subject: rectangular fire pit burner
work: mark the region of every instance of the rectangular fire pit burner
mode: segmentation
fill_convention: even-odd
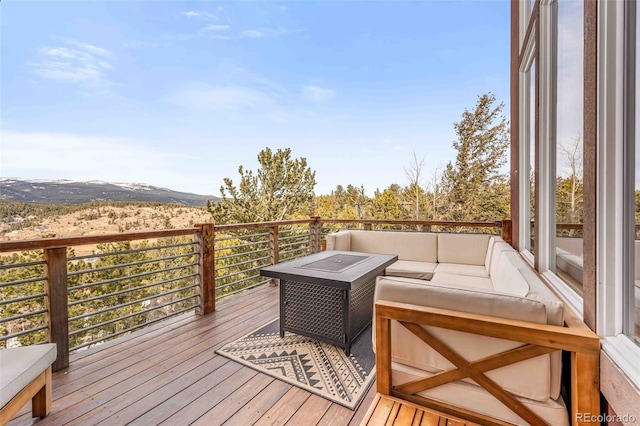
[[[341,272],[369,258],[369,256],[349,255],[341,254],[337,254],[326,258],[315,261],[299,266],[299,268],[309,269],[328,272]]]

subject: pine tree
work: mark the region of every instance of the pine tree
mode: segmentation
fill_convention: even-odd
[[[315,173],[307,164],[306,158],[292,159],[290,148],[273,152],[269,147],[259,152],[258,159],[260,167],[256,172],[239,167],[240,182],[237,188],[229,177],[224,179],[224,184],[220,189],[222,195],[219,202],[208,202],[208,208],[217,224],[244,223],[268,221],[278,221],[294,217],[307,217],[312,213],[311,208],[314,195],[315,179]]]
[[[444,171],[443,186],[448,195],[446,215],[447,219],[460,221],[471,220],[490,220],[507,217],[509,209],[509,190],[507,176],[500,170],[506,163],[507,159],[506,155],[509,144],[509,130],[508,123],[502,112],[504,104],[493,105],[497,101],[493,94],[489,93],[478,97],[475,108],[471,111],[465,110],[460,121],[454,124],[458,140],[453,142],[453,147],[458,151],[455,164],[449,162]]]

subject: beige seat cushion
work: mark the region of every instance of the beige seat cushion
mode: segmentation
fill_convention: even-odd
[[[4,407],[8,402],[50,366],[57,359],[57,347],[55,343],[47,343],[49,344],[34,345],[0,350],[0,407]]]
[[[399,260],[385,269],[385,275],[391,276],[412,278],[426,280],[431,280],[438,263],[401,260]]]
[[[453,284],[473,288],[477,288],[487,290],[494,290],[492,280],[488,277],[483,277],[464,275],[436,272],[431,281],[442,284]]]
[[[545,305],[539,301],[500,293],[490,290],[477,289],[456,285],[392,277],[378,277],[375,292],[375,300],[384,300],[493,316],[546,324],[547,320]],[[488,372],[487,376],[515,395],[541,401],[547,400],[551,393],[550,355],[544,355],[535,358]],[[443,370],[451,368],[451,363],[396,322],[392,320],[392,360],[425,371]],[[475,360],[521,346],[522,343],[462,332],[426,327],[430,332],[466,359]]]
[[[483,265],[470,265],[460,264],[442,263],[438,263],[434,273],[441,273],[462,275],[476,277],[488,277],[487,268]]]

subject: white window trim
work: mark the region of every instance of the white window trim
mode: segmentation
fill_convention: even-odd
[[[625,168],[619,166],[624,163],[624,89],[624,51],[625,29],[624,2],[598,2],[598,89],[597,180],[598,196],[597,219],[597,308],[597,332],[602,338],[602,348],[636,386],[640,387],[640,348],[624,333],[623,313],[625,285],[627,277],[622,263],[625,253],[624,205],[623,188]]]
[[[535,42],[536,36],[536,28],[534,26],[523,54],[523,60],[519,70],[519,104],[520,117],[519,140],[520,148],[519,163],[518,168],[523,172],[519,174],[520,197],[519,202],[519,222],[518,226],[521,231],[521,236],[519,240],[519,250],[531,253],[526,247],[531,236],[530,231],[530,217],[529,213],[530,209],[529,202],[531,192],[529,179],[530,165],[530,144],[535,142],[530,140],[530,129],[533,124],[531,114],[531,90],[529,74],[535,58],[536,46]]]
[[[538,182],[538,202],[536,220],[538,227],[538,256],[537,263],[539,272],[544,272],[555,267],[555,212],[556,136],[556,99],[557,63],[556,59],[557,43],[557,2],[553,0],[541,0],[539,7],[539,25],[540,31],[538,56],[540,73],[539,78],[538,98],[539,110],[539,126],[536,132],[540,141],[538,155],[539,159],[537,172]]]
[[[568,305],[573,312],[580,318],[584,318],[584,305],[582,296],[579,294],[557,275],[552,271],[546,271],[541,274],[547,284],[558,293],[563,302]]]

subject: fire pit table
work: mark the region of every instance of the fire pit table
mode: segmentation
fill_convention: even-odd
[[[285,330],[334,344],[345,349],[346,354],[349,355],[352,342],[372,322],[373,300],[376,276],[383,275],[386,268],[397,260],[397,255],[334,251],[325,251],[294,260],[262,268],[260,275],[280,279],[280,333],[283,338]]]

